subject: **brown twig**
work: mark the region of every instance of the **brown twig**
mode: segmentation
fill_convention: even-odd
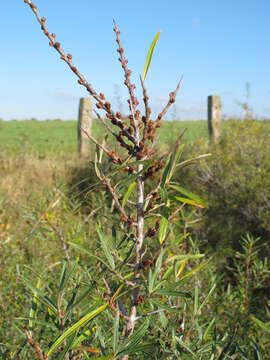
[[[110,182],[110,179],[109,179],[103,175],[102,178],[102,182],[104,183],[111,194],[119,211],[122,216],[124,222],[128,221],[128,217],[125,211],[121,205],[119,201],[119,199],[115,191]]]
[[[94,110],[94,111],[98,118],[102,123],[108,132],[119,142],[122,147],[128,150],[129,154],[132,154],[133,151],[133,147],[125,142],[123,139],[124,134],[121,130],[119,134],[116,134],[107,123],[100,115],[97,111]]]
[[[173,220],[176,215],[184,208],[186,204],[184,202],[180,207],[175,210],[169,217],[168,220],[169,222]]]
[[[80,85],[84,86],[89,93],[97,102],[97,108],[100,108],[105,111],[108,118],[112,123],[114,125],[118,126],[123,132],[124,136],[126,136],[129,140],[135,144],[135,138],[127,131],[127,127],[124,123],[121,118],[121,114],[116,112],[116,114],[112,111],[110,102],[106,101],[105,97],[103,93],[98,94],[90,83],[86,79],[83,74],[79,71],[72,61],[72,54],[65,54],[64,50],[61,46],[60,42],[56,40],[56,36],[54,33],[50,33],[46,25],[46,18],[40,16],[36,6],[31,0],[24,0],[25,3],[29,5],[35,15],[37,20],[40,25],[42,30],[45,35],[49,40],[49,45],[55,48],[55,49],[60,55],[61,60],[65,62],[76,76]]]
[[[121,43],[120,36],[120,32],[114,19],[114,27],[113,29],[116,35],[116,41],[118,45],[119,60],[122,66],[123,72],[124,70],[125,79],[124,83],[126,86],[128,90],[129,94],[129,98],[128,102],[130,110],[132,115],[130,119],[131,123],[131,125],[134,129],[136,133],[137,129],[137,125],[136,123],[140,114],[138,111],[135,114],[136,107],[138,106],[139,102],[137,98],[135,97],[134,92],[135,86],[136,85],[131,82],[131,70],[127,67],[128,61],[125,57],[124,53],[124,49]]]
[[[161,126],[161,122],[164,117],[167,113],[172,104],[175,102],[176,96],[180,88],[182,81],[183,77],[182,77],[179,82],[175,90],[169,94],[169,98],[168,102],[161,112],[159,114],[155,122],[155,126],[156,128],[160,128]]]
[[[34,340],[31,333],[32,332],[26,331],[27,341],[30,346],[34,351],[35,355],[35,357],[41,360],[47,360],[48,358],[46,354],[41,350],[39,343]]]
[[[81,127],[81,129],[89,139],[101,149],[105,152],[108,157],[111,158],[114,163],[122,164],[123,161],[122,160],[114,151],[110,151],[102,144],[97,140],[85,129]]]
[[[145,107],[145,116],[142,117],[142,120],[144,124],[143,139],[143,141],[145,141],[147,137],[147,134],[149,137],[149,131],[151,128],[149,129],[149,122],[151,113],[151,109],[149,105],[149,98],[147,94],[147,90],[146,89],[145,84],[141,76],[140,75],[140,79],[143,92],[143,99]]]

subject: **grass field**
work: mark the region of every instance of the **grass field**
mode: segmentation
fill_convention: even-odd
[[[44,156],[48,153],[72,153],[76,151],[77,147],[77,121],[71,121],[51,120],[45,121],[23,120],[25,121],[0,121],[0,150],[16,152],[23,150],[27,152],[32,152],[36,153],[40,156]],[[194,140],[200,137],[207,137],[207,121],[166,121],[161,131],[161,143],[166,144],[173,142],[185,127],[187,130],[185,136],[186,141]],[[96,119],[93,123],[92,133],[102,138],[103,129]]]

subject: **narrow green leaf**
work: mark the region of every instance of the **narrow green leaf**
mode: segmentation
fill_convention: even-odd
[[[168,267],[164,273],[163,278],[165,280],[171,275],[174,269],[174,266],[172,265]]]
[[[167,280],[162,277],[163,279],[154,287],[153,292],[154,292],[158,291],[161,287],[167,283]]]
[[[167,191],[164,187],[160,189],[161,201],[165,204],[166,204],[167,207],[168,203],[168,193]],[[168,218],[168,212],[169,214],[168,209],[169,211],[168,207],[166,210],[166,214],[163,214],[164,216]]]
[[[170,153],[166,161],[164,169],[162,175],[161,188],[165,188],[164,187],[171,179],[174,173],[179,159],[183,151],[184,147],[184,145],[179,143],[181,142],[179,140],[176,144],[174,149],[171,154]]]
[[[94,166],[95,172],[98,178],[102,177],[101,176],[100,170],[99,167],[100,150],[99,146],[96,145],[96,149],[94,162]]]
[[[86,297],[91,291],[94,285],[93,283],[92,285],[88,287],[79,295],[78,292],[79,287],[76,286],[73,291],[76,291],[76,297],[73,297],[73,294],[66,308],[66,314],[64,320],[66,321],[70,313],[77,305],[81,304]],[[76,301],[74,300],[77,299]]]
[[[253,316],[251,316],[252,321],[257,325],[265,332],[269,334],[270,334],[270,326],[266,325],[265,323],[258,319]]]
[[[209,324],[208,325],[203,335],[203,340],[207,340],[207,336],[213,325],[215,324],[216,318],[213,318]]]
[[[177,164],[177,168],[182,168],[188,165],[193,163],[197,163],[197,161],[203,159],[207,157],[212,156],[211,152],[206,154],[200,155],[194,158],[189,159]]]
[[[180,277],[179,281],[181,281],[182,283],[182,281],[187,279],[188,277],[192,276],[208,264],[208,262],[205,262],[201,264],[197,267],[192,270],[186,274],[184,276]]]
[[[204,257],[204,254],[187,254],[185,255],[175,255],[168,259],[167,262],[175,261],[180,260],[196,260]]]
[[[205,208],[205,206],[200,203],[198,203],[198,202],[191,199],[177,196],[175,196],[171,199],[173,199],[181,203],[182,203],[194,206],[201,208]]]
[[[169,187],[174,190],[184,195],[195,202],[198,206],[205,207],[207,206],[204,200],[202,199],[197,195],[193,193],[178,185],[174,184],[170,184]]]
[[[72,344],[72,349],[76,349],[77,347],[81,346],[82,342],[89,338],[92,334],[90,330],[89,329],[85,331],[84,330],[83,334],[80,335]]]
[[[203,335],[202,334],[202,327],[200,325],[198,320],[196,318],[195,323],[195,324],[197,331],[197,336],[200,343],[202,340]]]
[[[116,352],[118,347],[119,339],[119,316],[120,312],[118,306],[117,309],[114,321],[114,326],[113,343],[113,350],[115,354]]]
[[[209,292],[200,306],[198,310],[198,314],[200,314],[202,309],[207,302],[210,297],[214,291],[216,287],[216,282],[212,287]]]
[[[191,294],[187,293],[189,292],[184,292],[176,290],[172,288],[164,288],[159,290],[158,290],[153,293],[155,294],[168,296],[177,297],[192,298]]]
[[[32,321],[33,325],[42,325],[43,327],[47,327],[53,329],[53,330],[57,330],[57,326],[53,323],[46,321],[42,321],[32,317],[27,317],[28,316],[24,317],[18,317],[14,318],[14,320],[25,321],[29,322]]]
[[[53,314],[57,315],[58,314],[56,305],[54,304],[52,300],[51,300],[39,289],[38,289],[30,284],[26,278],[22,277],[23,281],[28,288],[35,294],[35,298],[41,303],[47,306]]]
[[[196,315],[198,310],[199,296],[199,289],[197,284],[196,283],[194,290],[194,315]]]
[[[70,313],[72,307],[75,301],[77,294],[78,296],[79,289],[79,285],[77,284],[72,291],[70,299],[68,302],[67,306],[66,307],[64,320],[65,322],[68,317]]]
[[[147,73],[150,65],[153,53],[155,47],[157,42],[160,35],[160,31],[159,30],[149,48],[145,63],[142,77],[142,81],[144,82],[146,78]]]
[[[59,292],[61,292],[72,275],[76,268],[78,264],[78,259],[76,259],[76,260],[68,271],[66,263],[64,265],[61,277],[60,279]]]
[[[254,347],[254,360],[263,360],[259,347],[255,341],[253,339],[252,344],[253,349]]]
[[[177,312],[182,311],[182,308],[179,307],[173,308],[169,305],[165,304],[167,303],[162,303],[153,299],[151,299],[151,304],[154,305],[163,310],[165,310],[169,312]]]
[[[183,131],[182,134],[180,134],[179,138],[176,143],[173,151],[172,154],[170,168],[168,179],[168,181],[170,181],[174,173],[178,162],[182,154],[184,148],[184,144],[181,144],[181,138],[183,134]]]
[[[60,277],[59,286],[59,291],[61,292],[64,286],[66,275],[67,268],[66,263],[67,262],[64,262],[61,275]]]
[[[175,336],[175,340],[178,342],[181,347],[182,347],[192,355],[195,357],[193,358],[196,358],[196,354],[188,347],[189,346],[185,344],[184,341],[183,341],[178,337]]]
[[[163,189],[168,181],[169,174],[171,161],[172,155],[170,154],[167,159],[165,165],[164,169],[163,170],[162,175],[161,188]]]
[[[103,304],[103,305],[94,310],[87,314],[63,333],[54,343],[49,350],[47,354],[48,358],[65,340],[75,332],[79,330],[80,328],[84,326],[91,320],[102,312],[106,309],[108,305],[107,304]]]
[[[151,268],[149,269],[148,278],[148,290],[149,294],[151,294],[153,290],[153,273]]]
[[[118,351],[118,355],[129,354],[133,353],[135,347],[138,346],[141,340],[145,334],[149,326],[149,322],[148,319],[142,324],[141,324],[139,328],[124,342],[119,352]]]
[[[146,358],[150,358],[149,356],[151,355],[153,351],[158,345],[158,343],[156,342],[151,342],[153,343],[149,343],[141,344],[137,345],[129,349],[124,352],[126,355],[140,353],[140,352],[148,354],[148,357]]]
[[[79,245],[71,242],[68,242],[68,244],[72,246],[78,250],[86,254],[90,257],[95,259],[100,262],[108,268],[110,269],[110,266],[101,258],[91,253],[87,250]]]
[[[158,234],[158,238],[160,245],[162,245],[165,239],[167,231],[168,223],[168,219],[165,217],[163,215],[160,223],[160,226]]]
[[[64,349],[61,352],[58,357],[57,360],[63,360],[67,357],[65,357],[69,350],[71,349],[74,342],[75,336],[76,336],[76,332],[73,333],[75,334],[72,334],[68,340],[66,345]]]
[[[97,225],[96,228],[101,245],[102,248],[110,266],[113,271],[115,268],[115,264],[111,251],[107,242],[105,239],[103,234],[101,230],[99,225]]]
[[[125,194],[124,194],[122,202],[122,208],[124,209],[126,203],[130,197],[136,185],[136,182],[132,182],[129,187]]]
[[[38,281],[36,287],[36,291],[34,291],[31,308],[29,314],[29,329],[32,330],[33,328],[33,319],[37,318],[36,317],[37,305],[38,300],[37,297],[38,293],[36,293],[40,290],[41,286],[41,278],[38,278]]]
[[[164,250],[162,249],[156,261],[155,269],[153,275],[152,275],[152,271],[150,268],[149,273],[150,274],[151,274],[149,277],[149,293],[150,295],[153,291],[155,283],[157,279],[159,273],[161,269],[163,256],[164,252]]]
[[[166,329],[166,328],[168,324],[168,320],[165,314],[164,313],[164,309],[157,309],[160,310],[159,315],[160,320],[162,328],[165,329]]]

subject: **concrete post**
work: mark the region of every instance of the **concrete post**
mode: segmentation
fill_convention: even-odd
[[[217,143],[219,138],[221,134],[221,100],[219,96],[215,95],[210,95],[212,96],[208,96],[208,125],[210,140],[213,142]]]
[[[89,154],[89,141],[90,141],[85,134],[81,129],[82,128],[86,129],[90,134],[91,132],[92,120],[92,102],[90,97],[85,97],[80,99],[79,107],[78,124],[77,128],[78,140],[78,150],[79,156],[84,156],[88,154]]]

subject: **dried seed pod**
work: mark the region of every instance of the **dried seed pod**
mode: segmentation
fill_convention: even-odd
[[[106,115],[107,118],[111,120],[115,120],[115,124],[117,124],[117,122],[113,117],[111,113],[107,112]]]
[[[149,228],[146,233],[145,236],[146,237],[150,237],[150,238],[155,236],[155,229],[151,228]]]
[[[71,65],[70,67],[73,72],[76,73],[77,73],[78,70],[77,69],[75,66]]]
[[[61,46],[60,42],[55,42],[54,46],[58,51],[61,47]]]
[[[144,297],[141,295],[140,294],[137,300],[137,305],[139,305],[144,301]]]
[[[96,107],[99,109],[103,108],[103,107],[102,103],[98,102],[97,104],[96,102]]]
[[[122,117],[120,112],[118,110],[116,113],[116,117],[119,119],[123,118]]]
[[[109,101],[106,101],[104,105],[107,110],[110,111],[111,109],[111,105]]]
[[[172,104],[175,102],[176,98],[176,93],[175,92],[171,92],[169,95],[169,103]]]
[[[135,115],[135,119],[138,120],[139,120],[140,116],[140,111],[138,110],[136,110]]]

